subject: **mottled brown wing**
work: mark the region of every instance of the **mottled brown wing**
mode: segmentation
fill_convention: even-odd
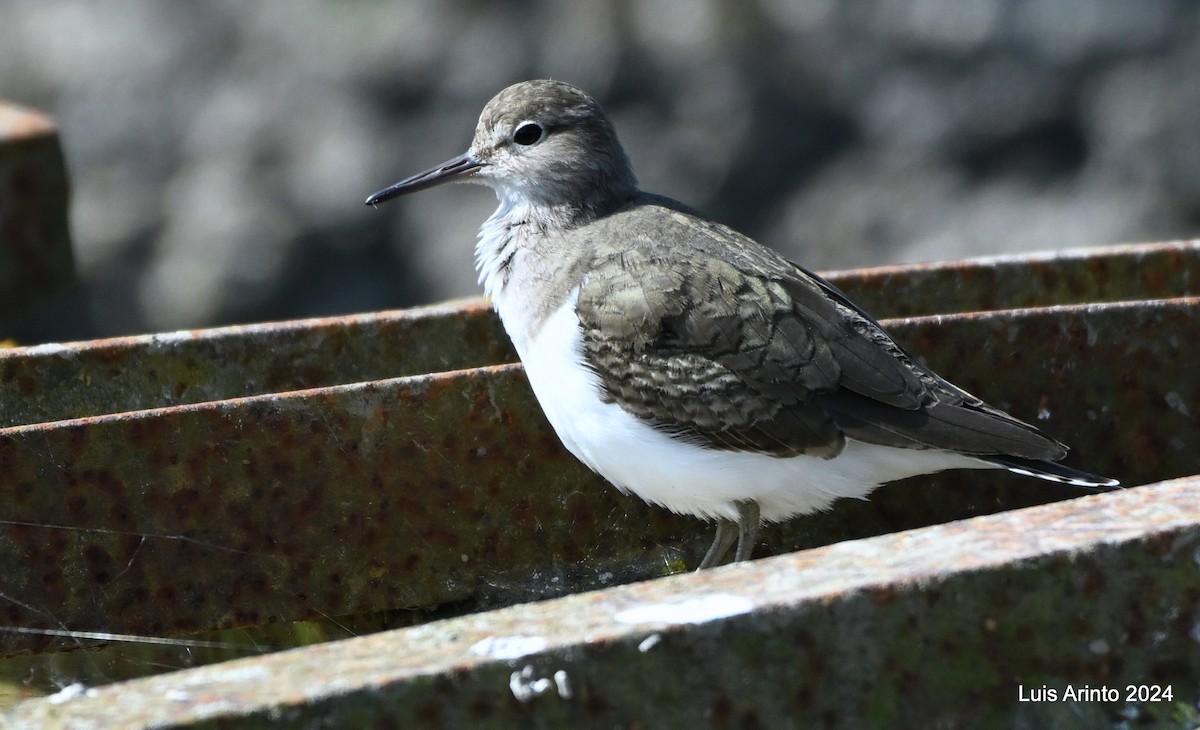
[[[581,288],[577,306],[582,332],[583,356],[603,384],[603,397],[666,432],[712,448],[753,451],[779,456],[808,454],[831,457],[840,453],[847,435],[868,442],[911,448],[940,448],[976,454],[1008,454],[1034,459],[1058,459],[1066,452],[1057,442],[923,369],[870,318],[828,283],[726,228],[677,211],[661,210],[662,221],[644,225],[645,233],[627,247],[598,257]]]
[[[841,291],[817,275],[797,266],[801,272],[820,287],[826,296],[838,306],[856,330],[918,377],[926,387],[924,402],[918,409],[897,408],[867,396],[851,386],[814,397],[814,404],[833,416],[846,434],[867,442],[910,448],[938,448],[987,457],[1008,456],[1024,459],[1055,461],[1067,455],[1067,448],[1030,425],[992,406],[934,373],[917,365],[910,354],[892,340],[875,320],[849,300]]]
[[[720,246],[735,253],[734,262],[677,244],[671,250],[648,242],[599,259],[582,287],[577,306],[586,361],[601,378],[605,398],[666,431],[715,448],[756,451],[782,456],[806,453],[833,457],[844,447],[843,431],[827,411],[813,402],[814,396],[850,387],[889,407],[911,410],[922,406],[926,388],[919,378],[884,349],[863,336],[807,275],[726,229],[704,225],[691,231],[703,248]]]

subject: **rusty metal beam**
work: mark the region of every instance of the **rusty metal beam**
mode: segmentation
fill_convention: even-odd
[[[65,163],[56,127],[50,119],[32,110],[0,101],[0,316],[11,315],[39,301],[69,284],[74,279],[74,263],[71,248],[68,218],[69,189]]]
[[[541,415],[516,364],[0,429],[0,565],[0,622],[8,626],[156,635],[452,602],[475,607],[519,602],[663,574],[696,562],[708,527],[619,496],[565,453]],[[1200,437],[1193,423],[1200,401],[1192,344],[1200,339],[1199,299],[1174,300],[929,317],[893,323],[892,332],[945,372],[998,405],[1035,421],[1077,449],[1070,462],[1136,484],[1200,472]],[[845,503],[826,515],[800,519],[767,534],[769,549],[782,550],[951,520],[1076,495],[1077,491],[999,474],[958,473],[933,479],[915,479],[882,490],[867,503]],[[0,655],[60,647],[60,640],[8,633],[0,637]]]
[[[718,569],[625,586],[85,691],[81,687],[20,705],[6,719],[15,726],[91,728],[444,727],[1108,727],[1131,718],[1160,727],[1187,727],[1198,719],[1200,660],[1195,627],[1200,624],[1196,557],[1200,552],[1200,478],[1193,478],[831,546]],[[1115,691],[1118,701],[1068,701],[1065,692]],[[1021,701],[1049,689],[1056,702]]]
[[[199,330],[0,350],[0,425],[12,426],[313,388],[517,361],[499,322],[485,301],[477,299],[390,312]]]
[[[895,318],[939,314],[1059,305],[1171,298],[1200,295],[1200,240],[1075,249],[921,264],[898,265],[827,273],[827,277],[876,317]]]
[[[185,404],[511,362],[517,360],[498,321],[482,299],[385,313],[118,338],[0,351],[0,425],[9,426]],[[830,278],[877,317],[890,318],[957,312],[1121,300],[1158,299],[1200,294],[1200,241],[1105,248],[831,273]]]

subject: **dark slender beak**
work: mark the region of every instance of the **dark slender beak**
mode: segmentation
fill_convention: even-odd
[[[481,167],[481,163],[475,160],[470,154],[466,153],[426,171],[405,179],[371,195],[366,199],[365,204],[373,206],[398,196],[419,191],[439,185],[460,180],[469,176]]]

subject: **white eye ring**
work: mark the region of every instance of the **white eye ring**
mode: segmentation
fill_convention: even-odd
[[[512,139],[516,144],[524,146],[530,146],[536,144],[544,139],[546,133],[544,127],[536,122],[532,121],[524,121],[517,125],[513,133]]]

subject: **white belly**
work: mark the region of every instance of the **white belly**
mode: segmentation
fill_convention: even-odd
[[[990,466],[970,457],[940,451],[901,449],[849,440],[840,456],[830,459],[807,456],[778,458],[756,453],[707,449],[667,436],[612,403],[601,402],[599,378],[582,364],[581,335],[575,313],[576,292],[532,337],[523,337],[519,312],[505,312],[513,302],[499,299],[496,306],[509,329],[535,394],[548,419],[567,449],[584,463],[625,492],[680,513],[709,518],[737,519],[736,501],[753,500],[759,504],[763,520],[775,521],[828,508],[839,497],[863,498],[881,483],[949,468],[981,468]]]

